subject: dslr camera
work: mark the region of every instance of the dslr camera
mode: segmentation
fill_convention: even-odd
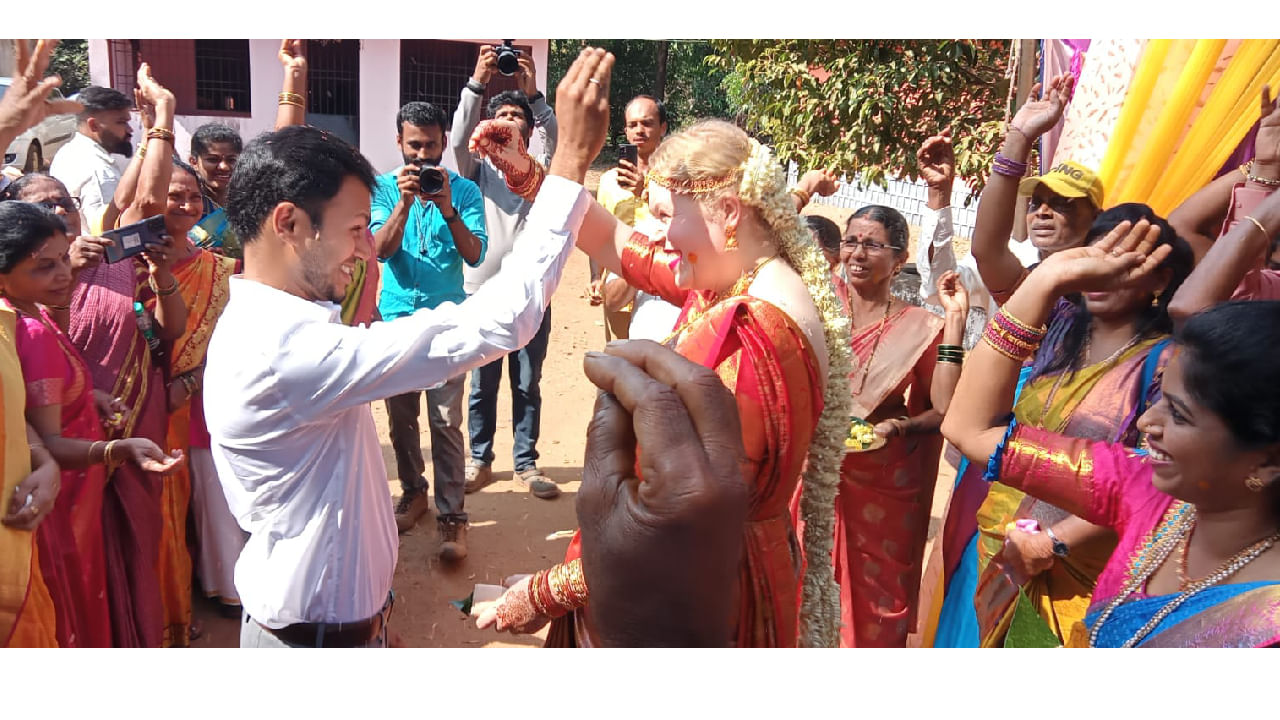
[[[506,76],[513,76],[520,70],[518,59],[522,52],[513,47],[513,40],[504,40],[503,44],[497,48],[497,67],[500,73]]]
[[[443,190],[444,182],[443,170],[438,167],[432,166],[424,166],[419,169],[418,176],[421,192],[425,195],[435,195]]]

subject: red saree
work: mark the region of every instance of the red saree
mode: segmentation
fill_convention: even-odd
[[[798,489],[811,438],[823,406],[820,366],[805,335],[788,315],[768,302],[744,295],[717,301],[709,294],[675,288],[670,254],[637,233],[623,257],[623,276],[633,287],[685,307],[677,326],[684,328],[675,339],[675,350],[690,360],[715,370],[737,400],[748,461],[748,482],[753,487],[741,568],[735,645],[741,647],[795,647],[797,643],[801,557],[791,521],[788,503]],[[584,644],[582,614],[577,612],[578,622],[571,616],[557,620],[548,636],[548,645]],[[566,563],[579,558],[580,538],[575,537],[566,556]]]
[[[163,525],[158,570],[165,616],[163,645],[184,647],[189,644],[188,633],[192,615],[192,558],[187,543],[187,517],[192,494],[193,465],[187,461],[180,469],[163,479],[162,503]],[[229,279],[236,269],[236,260],[197,248],[194,254],[176,264],[172,269],[187,309],[188,318],[184,335],[172,344],[169,354],[169,377],[174,378],[197,369],[203,365],[215,324],[229,298]],[[204,425],[202,394],[198,393],[186,404],[170,414],[166,447],[180,449],[189,460],[192,447],[209,447],[209,437]],[[157,297],[146,298],[146,308],[155,313]]]
[[[833,562],[841,595],[841,647],[905,647],[907,635],[915,629],[917,604],[934,489],[943,440],[939,432],[892,439],[878,451],[845,454],[835,516],[836,533]],[[854,414],[874,423],[887,418],[920,415],[931,407],[929,394],[943,320],[925,310],[909,305],[890,315],[882,327],[878,320],[852,332],[854,378]],[[848,308],[848,290],[839,278],[833,280],[838,295]],[[862,366],[873,363],[862,384]]]
[[[162,370],[152,362],[151,354],[134,315],[133,304],[147,280],[146,268],[136,261],[99,265],[82,271],[71,300],[69,338],[82,356],[94,360],[89,367],[94,387],[121,399],[132,410],[128,424],[111,438],[146,437],[162,447],[166,446],[167,416]],[[164,613],[156,567],[160,551],[162,479],[157,475],[145,472],[130,462],[113,471],[105,493],[102,519],[113,642],[120,647],[158,647],[162,644]]]
[[[107,599],[106,565],[103,550],[102,508],[106,482],[105,467],[96,465],[80,470],[67,469],[61,472],[62,487],[54,507],[37,530],[41,572],[58,611],[58,638],[60,646],[110,647],[111,625]],[[85,363],[47,313],[38,319],[20,313],[15,340],[26,386],[27,409],[59,405],[62,437],[94,441],[105,439],[93,397],[93,390]]]

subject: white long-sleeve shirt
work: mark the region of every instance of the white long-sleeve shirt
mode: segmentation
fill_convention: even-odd
[[[391,586],[399,546],[380,445],[369,402],[435,385],[526,345],[536,332],[574,244],[574,238],[592,198],[579,184],[549,176],[543,184],[520,241],[497,278],[460,304],[450,303],[365,327],[343,326],[336,304],[310,301],[238,276],[231,281],[231,297],[211,338],[205,374],[205,408],[214,459],[230,510],[250,537],[235,566],[235,584],[245,609],[256,621],[275,628],[302,622],[352,622],[369,618],[382,608]]]
[[[940,306],[936,284],[939,277],[947,271],[956,270],[968,293],[971,312],[967,324],[964,346],[970,350],[981,334],[986,322],[998,309],[982,278],[972,252],[957,262],[954,247],[954,232],[951,208],[950,206],[935,210],[927,207],[922,210],[920,237],[917,247],[916,267],[921,280],[919,294],[926,305]],[[1019,241],[1010,237],[1009,248],[1026,268],[1039,261],[1039,250],[1029,241]]]

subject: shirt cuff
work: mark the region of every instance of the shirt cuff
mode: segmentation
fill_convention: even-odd
[[[580,227],[592,200],[583,186],[560,176],[547,175],[542,182],[525,225],[526,229],[539,228],[576,234]]]

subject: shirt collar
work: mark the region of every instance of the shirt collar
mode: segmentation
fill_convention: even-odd
[[[77,130],[75,141],[90,148],[98,158],[106,162],[114,165],[114,161],[109,152],[96,141],[90,137],[78,131]]]
[[[258,307],[267,307],[272,306],[283,309],[287,308],[288,315],[299,316],[304,320],[330,322],[336,322],[340,317],[341,307],[335,303],[324,301],[311,301],[256,281],[250,280],[240,275],[235,275],[230,278],[230,292],[233,300],[239,298],[248,303]]]

